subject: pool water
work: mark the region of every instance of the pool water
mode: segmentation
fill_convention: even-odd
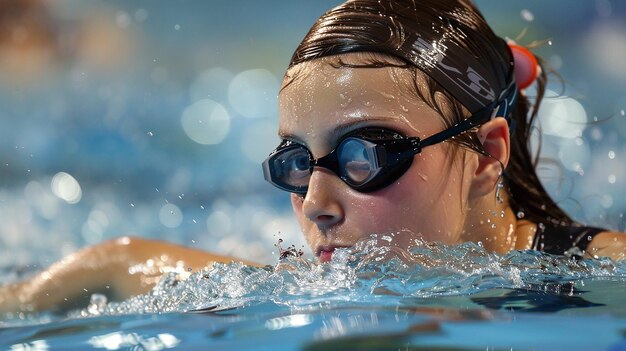
[[[119,350],[203,349],[358,350],[516,350],[520,349],[547,350],[626,350],[626,263],[607,259],[579,260],[527,251],[498,255],[486,252],[481,246],[471,243],[455,246],[420,243],[406,251],[393,245],[393,236],[380,235],[361,242],[355,248],[337,250],[330,264],[320,264],[296,255],[288,255],[275,265],[257,268],[236,264],[217,264],[182,279],[174,273],[165,276],[151,292],[122,302],[107,302],[104,296],[94,294],[89,306],[62,316],[46,314],[6,318],[0,331],[0,350],[57,350],[96,349]]]

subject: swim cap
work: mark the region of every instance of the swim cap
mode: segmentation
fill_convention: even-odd
[[[491,31],[483,18],[474,6],[466,1],[418,0],[350,0],[323,15],[314,25],[294,54],[290,66],[313,59],[333,55],[354,52],[376,52],[397,57],[423,71],[459,101],[473,114],[492,106],[498,106],[515,87],[514,66],[513,56],[506,42]],[[478,28],[487,28],[487,32]]]

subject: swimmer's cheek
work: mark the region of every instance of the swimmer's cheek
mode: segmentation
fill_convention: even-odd
[[[616,232],[602,232],[595,236],[588,246],[587,251],[591,257],[608,257],[617,261],[626,259],[626,233]]]

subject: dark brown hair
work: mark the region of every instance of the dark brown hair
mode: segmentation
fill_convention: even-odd
[[[413,70],[415,79],[425,80],[425,88],[416,82],[414,88],[417,95],[439,113],[449,127],[459,122],[499,99],[513,79],[513,57],[505,41],[494,33],[474,4],[467,0],[349,0],[321,16],[302,41],[291,58],[290,67],[318,58],[354,52],[378,53],[359,67],[382,67],[386,66],[405,67]],[[523,213],[525,218],[538,223],[549,221],[563,225],[570,225],[574,222],[547,194],[536,173],[537,157],[531,156],[529,143],[533,124],[544,93],[547,80],[546,70],[542,69],[536,82],[537,98],[532,110],[527,98],[520,93],[510,117],[515,125],[511,140],[511,154],[508,166],[504,173],[505,185],[508,189],[510,206],[515,213]],[[483,154],[487,154],[473,132],[465,133],[452,141]],[[451,113],[445,113],[436,103],[435,94],[440,94],[450,107]]]

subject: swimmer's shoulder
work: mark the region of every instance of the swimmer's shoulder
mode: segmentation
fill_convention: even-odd
[[[622,260],[626,259],[626,233],[611,231],[603,231],[594,236],[594,237],[588,245],[586,250],[589,255],[593,257],[609,257],[615,260]]]

